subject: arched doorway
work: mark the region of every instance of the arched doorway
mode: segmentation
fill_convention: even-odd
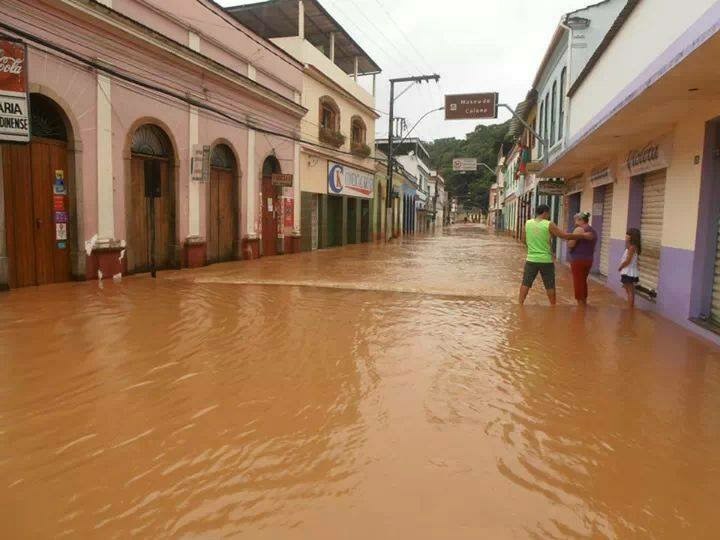
[[[272,179],[272,175],[281,173],[279,161],[273,156],[268,156],[263,163],[262,174],[262,192],[263,196],[262,211],[262,236],[263,256],[277,255],[278,230],[279,224],[281,218],[280,213],[279,188],[273,185]]]
[[[213,148],[210,158],[211,166],[208,190],[207,257],[209,263],[233,260],[237,247],[238,215],[237,190],[237,167],[235,158],[231,149],[226,144],[218,144]]]
[[[9,264],[9,287],[19,287],[69,281],[72,276],[70,253],[73,242],[77,243],[75,236],[75,216],[70,213],[74,205],[74,194],[71,189],[72,180],[68,166],[68,143],[71,129],[66,116],[58,104],[46,96],[34,93],[30,95],[31,127],[31,142],[27,144],[2,145],[3,183],[5,204],[6,235]]]
[[[127,241],[128,271],[134,273],[150,271],[153,262],[156,269],[172,267],[175,257],[176,232],[175,227],[175,184],[173,176],[174,160],[172,145],[168,136],[159,126],[149,123],[140,126],[132,135],[131,153],[130,206],[128,213],[128,237]]]

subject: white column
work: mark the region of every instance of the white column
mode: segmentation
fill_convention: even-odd
[[[97,104],[96,113],[97,153],[97,187],[98,199],[97,203],[98,219],[98,243],[107,244],[115,239],[114,228],[114,197],[113,174],[112,112],[111,99],[111,85],[110,78],[106,75],[98,73],[97,78]]]
[[[376,97],[376,75],[378,74],[373,74],[372,79],[372,93],[373,97]]]
[[[330,53],[329,58],[334,64],[335,60],[335,32],[331,32],[330,35]]]
[[[189,237],[200,237],[200,183],[192,181],[191,174],[188,175],[189,186],[188,195],[189,199],[188,210]],[[199,116],[197,107],[191,105],[189,109],[189,126],[188,171],[192,165],[193,147],[199,143]],[[199,52],[200,48],[200,39],[199,35],[192,31],[188,31],[188,47],[193,50]]]
[[[200,235],[200,184],[189,177],[189,206],[188,210],[189,214],[189,237],[196,237]],[[189,172],[192,163],[193,147],[199,143],[199,119],[197,107],[191,105],[189,109],[189,137],[188,160],[189,165],[188,170]]]
[[[305,35],[304,7],[303,0],[298,0],[298,36],[304,40]]]
[[[300,173],[300,144],[296,141],[294,144],[294,169],[293,173],[294,209],[294,233],[300,233],[301,206],[301,196]],[[300,92],[296,91],[294,93],[294,100],[297,104],[301,104],[302,97]],[[334,37],[332,41],[334,48]]]
[[[257,234],[256,225],[257,187],[257,179],[255,167],[255,140],[256,132],[249,128],[248,133],[247,177],[247,195],[245,203],[246,204],[247,226],[247,233],[248,237],[255,238]]]
[[[354,80],[357,82],[359,66],[359,61],[357,56],[355,57],[354,58]]]
[[[294,201],[294,233],[300,233],[301,206],[301,197],[300,174],[300,144],[295,141],[294,148],[294,175],[293,179]]]

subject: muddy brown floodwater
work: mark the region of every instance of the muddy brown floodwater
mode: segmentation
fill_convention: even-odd
[[[534,290],[524,310],[515,305],[523,252],[518,245],[474,227],[457,227],[436,236],[204,268],[128,278],[119,283],[87,282],[18,290],[0,295],[0,538],[186,538],[313,539],[720,538],[717,504],[720,499],[720,351],[665,319],[624,309],[621,302],[598,285],[591,286],[592,306],[583,312],[572,306],[568,273],[560,272],[561,306],[549,308],[542,292]]]

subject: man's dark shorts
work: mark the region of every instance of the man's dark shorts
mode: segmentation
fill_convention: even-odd
[[[526,261],[525,266],[523,280],[522,284],[528,288],[532,287],[538,273],[540,273],[546,290],[555,290],[555,267],[554,263],[537,263]]]

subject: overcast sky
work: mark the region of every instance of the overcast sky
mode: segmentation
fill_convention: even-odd
[[[500,101],[515,105],[525,97],[562,14],[593,3],[598,0],[445,0],[441,2],[414,0],[319,0],[322,4],[384,71],[378,78],[376,108],[388,112],[389,78],[437,73],[441,76],[440,84],[426,83],[411,89],[396,101],[396,115],[405,117],[410,127],[427,111],[443,106],[443,94],[494,91],[500,92]],[[441,110],[424,119],[414,132],[426,140],[452,136],[462,138],[476,126],[475,121],[445,121]],[[377,136],[387,136],[387,116],[383,115],[376,124]],[[226,6],[252,2],[240,0],[220,0]],[[509,113],[501,111],[500,121],[507,119]]]

